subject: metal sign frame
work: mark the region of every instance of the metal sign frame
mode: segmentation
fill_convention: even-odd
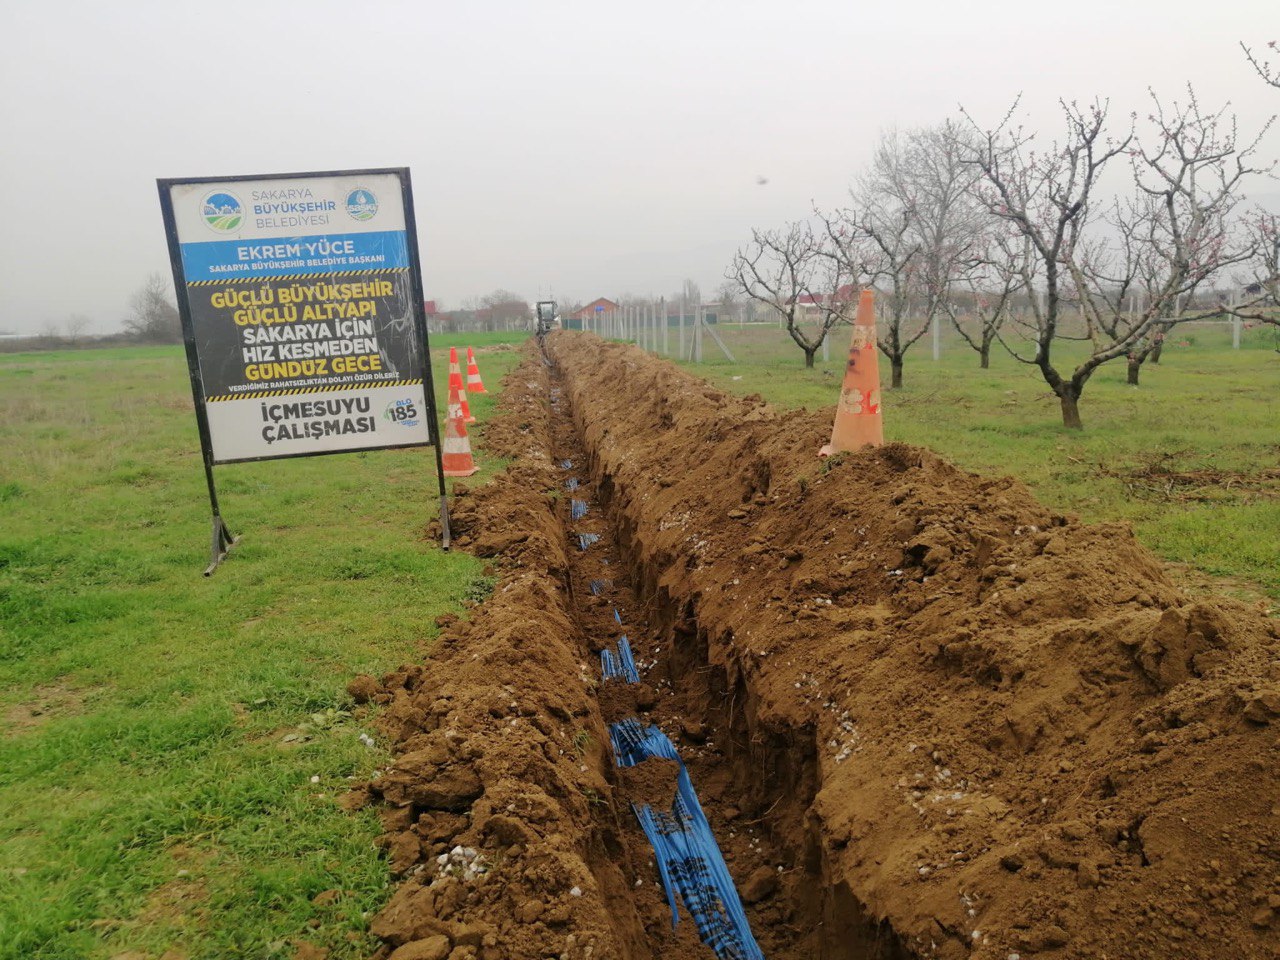
[[[409,167],[396,167],[249,175],[159,178],[157,184],[181,323],[212,516],[211,562],[203,574],[209,577],[240,538],[231,533],[221,515],[213,472],[214,464],[258,462],[268,460],[432,446],[435,450],[443,549],[449,550],[451,539],[439,428],[431,362],[420,257]],[[400,184],[411,291],[410,298],[414,327],[421,347],[422,383],[428,425],[428,441],[327,450],[310,450],[262,456],[215,460],[188,285],[171,193],[173,186],[368,176],[395,176]]]

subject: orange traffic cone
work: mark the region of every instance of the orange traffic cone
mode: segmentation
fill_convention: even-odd
[[[475,473],[478,469],[473,460],[462,405],[463,393],[451,383],[450,387],[445,427],[441,450],[444,476],[453,477],[466,477]]]
[[[466,391],[469,392],[487,394],[487,391],[482,381],[480,373],[477,366],[473,349],[467,346],[467,372]]]
[[[818,452],[824,458],[840,451],[851,451],[867,445],[880,446],[883,440],[874,303],[874,296],[871,290],[864,289],[861,294],[854,324],[843,384],[835,416],[831,441]]]
[[[450,363],[448,383],[451,397],[452,391],[456,388],[459,394],[461,407],[465,423],[475,423],[475,418],[471,413],[466,397],[456,347],[450,347]]]

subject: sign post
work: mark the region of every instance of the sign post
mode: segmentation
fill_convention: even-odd
[[[434,445],[444,549],[450,548],[450,534],[409,172],[407,167],[240,177],[157,180],[181,319],[213,520],[210,576],[236,541],[220,514],[213,465],[390,448]]]

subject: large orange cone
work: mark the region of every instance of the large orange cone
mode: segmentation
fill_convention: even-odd
[[[451,398],[455,387],[459,394],[461,408],[465,423],[473,423],[477,420],[471,413],[466,397],[456,347],[450,347],[450,365],[448,383]]]
[[[873,291],[864,289],[861,294],[854,324],[843,384],[835,416],[831,441],[818,452],[824,458],[838,452],[855,450],[867,445],[880,446],[883,441],[875,318]]]
[[[477,472],[478,468],[474,463],[462,408],[463,394],[456,386],[451,383],[449,393],[445,427],[441,450],[444,475],[450,477],[467,477]]]
[[[467,371],[466,392],[487,394],[487,391],[482,381],[473,350],[471,347],[467,347]]]

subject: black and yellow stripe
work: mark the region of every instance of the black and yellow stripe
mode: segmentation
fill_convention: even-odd
[[[259,276],[245,276],[239,275],[222,279],[210,280],[188,281],[186,286],[193,287],[227,284],[265,284],[278,282],[302,280],[313,280],[362,274],[392,274],[409,272],[410,267],[398,268],[373,268],[339,271],[332,271],[284,275]]]
[[[207,403],[266,398],[330,392],[377,387],[390,387],[423,385],[423,379],[405,379],[372,383],[359,383],[336,385],[324,385],[261,391],[248,391],[234,394],[205,397]]]

